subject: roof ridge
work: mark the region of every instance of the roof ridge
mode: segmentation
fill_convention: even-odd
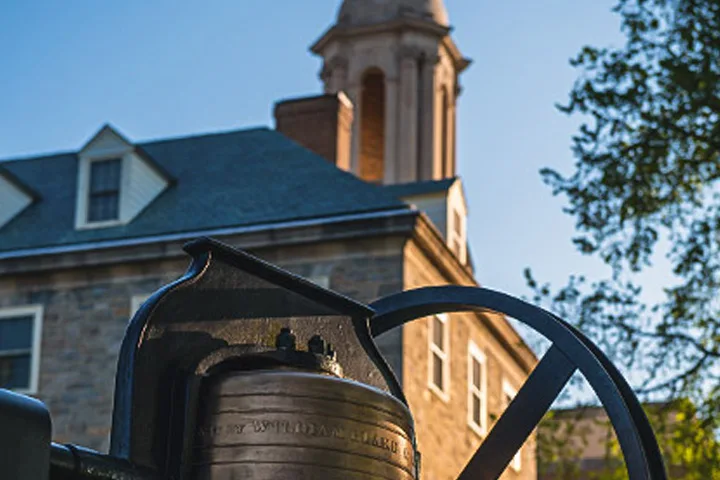
[[[240,133],[260,131],[272,131],[268,126],[256,126],[254,127],[238,128],[218,131],[174,136],[162,138],[150,139],[145,139],[134,141],[130,141],[131,144],[137,146],[154,145],[162,143],[190,139],[194,139],[204,137],[213,137]],[[4,158],[0,157],[0,165],[15,162],[38,160],[68,155],[76,155],[80,151],[82,147],[74,150],[65,150],[54,152],[21,154],[20,156]]]
[[[215,137],[243,133],[248,133],[262,131],[274,131],[266,126],[257,126],[255,127],[249,127],[218,131],[175,136],[171,137],[153,139],[139,140],[132,144],[139,146],[156,145],[162,143],[203,138],[206,137]]]

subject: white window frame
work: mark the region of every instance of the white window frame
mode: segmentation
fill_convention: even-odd
[[[78,192],[76,212],[76,229],[85,229],[104,228],[122,225],[128,223],[123,220],[123,198],[127,189],[128,177],[129,173],[127,149],[111,151],[95,156],[81,156],[80,160],[78,176]],[[95,162],[110,161],[109,160],[120,159],[121,164],[119,192],[118,193],[118,218],[113,220],[107,220],[92,222],[88,221],[88,212],[90,189],[91,164]]]
[[[475,433],[482,437],[486,436],[487,430],[487,358],[484,353],[474,342],[470,341],[468,347],[468,424]],[[473,365],[475,361],[480,365],[481,377],[481,384],[479,388],[474,385],[473,370]],[[480,422],[476,424],[473,414],[473,402],[474,398],[478,398],[480,402]]]
[[[317,285],[324,288],[328,289],[330,288],[333,265],[325,263],[325,264],[322,263],[317,265],[313,268],[311,272],[306,278]]]
[[[5,319],[33,315],[33,335],[31,347],[31,359],[29,388],[25,389],[14,389],[15,392],[28,395],[36,394],[38,390],[41,352],[42,328],[44,309],[43,305],[29,305],[25,306],[5,308],[0,309],[0,323]]]
[[[506,398],[509,397],[512,399],[517,395],[517,389],[506,379],[504,379],[502,385],[502,399],[503,411],[508,407],[510,402],[506,402]],[[512,459],[509,465],[515,472],[519,472],[522,467],[522,452],[523,448],[521,446]]]
[[[428,388],[445,402],[449,402],[450,396],[450,323],[448,314],[438,314],[428,318]],[[434,382],[433,354],[437,354],[440,358],[442,362],[444,384],[441,389]],[[437,318],[444,325],[443,346],[442,350],[434,344],[434,319]]]
[[[313,283],[323,288],[328,289],[330,288],[330,276],[328,275],[320,275],[318,276],[312,276],[308,277],[308,281],[309,280]]]
[[[131,296],[130,301],[130,314],[129,319],[132,319],[137,312],[141,306],[152,294],[139,294]]]

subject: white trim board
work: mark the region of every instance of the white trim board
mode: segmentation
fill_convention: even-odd
[[[41,355],[42,331],[42,325],[44,310],[43,305],[28,305],[23,306],[4,308],[0,308],[0,323],[4,319],[33,315],[33,326],[31,350],[31,356],[29,388],[25,389],[17,389],[16,392],[24,394],[35,394],[38,392]]]

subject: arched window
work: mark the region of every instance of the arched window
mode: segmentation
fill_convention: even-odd
[[[450,153],[449,148],[450,142],[449,133],[450,135],[449,122],[449,97],[447,88],[443,86],[442,91],[441,130],[441,154],[440,158],[441,172],[442,177],[446,177],[450,176]]]
[[[360,108],[361,112],[360,119],[360,139],[359,176],[366,181],[381,183],[384,177],[385,125],[385,77],[382,71],[372,68],[363,75]]]

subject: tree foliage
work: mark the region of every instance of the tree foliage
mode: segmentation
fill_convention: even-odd
[[[578,235],[572,240],[581,252],[598,257],[612,269],[609,278],[592,282],[573,276],[563,288],[557,290],[538,284],[527,271],[528,284],[535,290],[536,298],[570,320],[574,320],[618,360],[646,374],[639,389],[642,393],[668,399],[684,398],[693,406],[694,429],[679,429],[678,451],[669,452],[671,460],[689,465],[702,474],[687,473],[685,478],[720,478],[720,464],[708,465],[709,458],[717,460],[716,436],[720,422],[720,0],[620,0],[614,10],[621,16],[625,44],[616,48],[585,47],[570,63],[580,72],[567,103],[559,107],[561,111],[585,120],[573,140],[574,171],[567,175],[546,168],[541,174],[555,194],[567,197],[566,212],[575,218]],[[673,281],[664,290],[665,298],[655,304],[644,304],[636,276],[649,267],[658,254],[666,255],[672,267]]]

